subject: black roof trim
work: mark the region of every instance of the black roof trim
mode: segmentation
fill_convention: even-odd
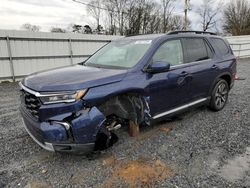
[[[217,34],[212,32],[198,31],[170,31],[172,32],[167,33],[167,35],[171,35],[185,33],[202,34],[204,34],[217,35]]]

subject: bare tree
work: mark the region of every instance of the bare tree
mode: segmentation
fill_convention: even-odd
[[[146,33],[148,34],[153,33],[160,33],[162,29],[161,25],[162,21],[161,16],[161,6],[159,4],[155,3],[154,2],[155,6],[153,6],[153,9],[150,15],[149,22],[149,24],[148,24]]]
[[[92,0],[88,5],[88,13],[92,15],[96,21],[96,29],[98,29],[100,24],[101,8],[102,10],[101,5],[101,0]]]
[[[125,17],[127,13],[126,11],[128,0],[109,0],[112,4],[113,2],[114,10],[114,14],[117,22],[118,24],[119,32],[122,36],[124,33],[124,25]]]
[[[107,15],[108,19],[107,23],[109,23],[108,26],[109,24],[107,31],[108,29],[108,34],[112,34],[110,35],[116,34],[115,25],[115,15],[116,17],[115,9],[115,5],[114,0],[104,0],[104,7],[105,7],[107,11]]]
[[[146,0],[132,0],[128,3],[128,7],[127,11],[125,25],[126,23],[125,29],[126,27],[126,34],[133,34],[131,35],[137,34],[154,33],[158,33],[162,32],[162,17],[161,6],[158,2],[154,1]]]
[[[148,33],[148,30],[147,32],[150,23],[150,19],[153,15],[155,13],[154,10],[155,12],[154,8],[157,4],[154,2],[150,2],[150,1],[146,3],[145,3],[143,16],[142,19],[142,28],[141,33],[144,34]]]
[[[198,13],[201,18],[201,23],[203,31],[206,31],[215,27],[218,20],[218,14],[220,13],[220,9],[223,7],[221,2],[216,5],[216,1],[214,0],[203,0],[202,4],[198,10]]]
[[[169,22],[167,28],[168,31],[181,30],[186,30],[184,29],[190,30],[191,28],[191,24],[190,20],[187,20],[187,24],[185,24],[184,17],[179,15],[173,15],[175,16],[171,16],[169,19]]]
[[[155,12],[150,18],[150,22],[148,30],[147,34],[148,32],[148,34],[153,33],[160,33],[161,31],[161,26],[160,28],[161,24],[161,16],[160,18],[159,13]]]
[[[26,23],[22,25],[21,28],[22,29],[34,32],[36,32],[40,31],[41,27],[36,25],[33,25],[29,23]]]
[[[83,33],[83,26],[82,25],[74,24],[72,26],[72,31],[75,33]]]
[[[167,30],[167,28],[168,22],[171,16],[171,14],[173,10],[172,4],[173,0],[162,0],[163,14],[163,30],[162,30],[164,34]]]
[[[84,28],[84,33],[88,34],[92,34],[92,28],[88,25],[86,25],[82,28]]]
[[[223,27],[224,31],[230,33],[233,35],[245,35],[250,34],[250,5],[248,1],[244,0],[231,0],[231,1],[227,6],[224,11],[224,19],[225,21]]]
[[[101,12],[106,14],[105,19],[102,23],[105,23],[104,27],[107,34],[116,34],[119,32],[120,35],[128,35],[167,32],[168,30],[179,29],[183,29],[183,19],[179,16],[174,16],[172,13],[174,9],[174,2],[177,0],[163,0],[159,1],[145,0],[92,0],[88,6],[88,10],[90,14],[94,17],[98,25],[96,27],[100,29],[102,27],[98,27],[100,24],[100,16]],[[96,33],[104,33],[99,31]]]

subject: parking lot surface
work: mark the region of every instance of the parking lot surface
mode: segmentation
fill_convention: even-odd
[[[229,101],[224,110],[215,113],[203,107],[187,112],[176,119],[148,127],[142,127],[140,136],[135,138],[129,137],[125,127],[117,132],[119,139],[114,146],[98,154],[90,156],[81,156],[53,153],[48,152],[38,146],[33,141],[26,132],[22,123],[18,108],[19,104],[19,89],[17,83],[0,83],[0,187],[101,187],[177,187],[181,188],[192,187],[232,187],[237,188],[250,187],[250,72],[250,59],[238,61],[238,75],[240,79],[236,81],[233,89],[230,93]]]

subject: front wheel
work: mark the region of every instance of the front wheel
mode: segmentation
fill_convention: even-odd
[[[211,99],[209,107],[214,111],[219,111],[223,109],[227,102],[228,98],[229,88],[228,84],[225,80],[221,79],[216,83],[216,84],[213,90],[211,97]]]

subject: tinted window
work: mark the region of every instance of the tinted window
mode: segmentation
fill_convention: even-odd
[[[224,55],[222,56],[229,54],[229,49],[225,42],[221,39],[213,38],[212,40],[215,45],[219,51],[221,55]]]
[[[172,66],[175,65],[183,64],[183,56],[182,45],[180,40],[172,40],[166,42],[158,48],[158,49],[154,55],[152,60],[154,61],[152,62],[161,61],[162,61],[170,63]]]
[[[212,57],[212,53],[211,50],[207,44],[204,40],[205,39],[193,38],[183,39],[184,43],[184,48],[186,52],[186,63],[194,62],[209,59]]]

